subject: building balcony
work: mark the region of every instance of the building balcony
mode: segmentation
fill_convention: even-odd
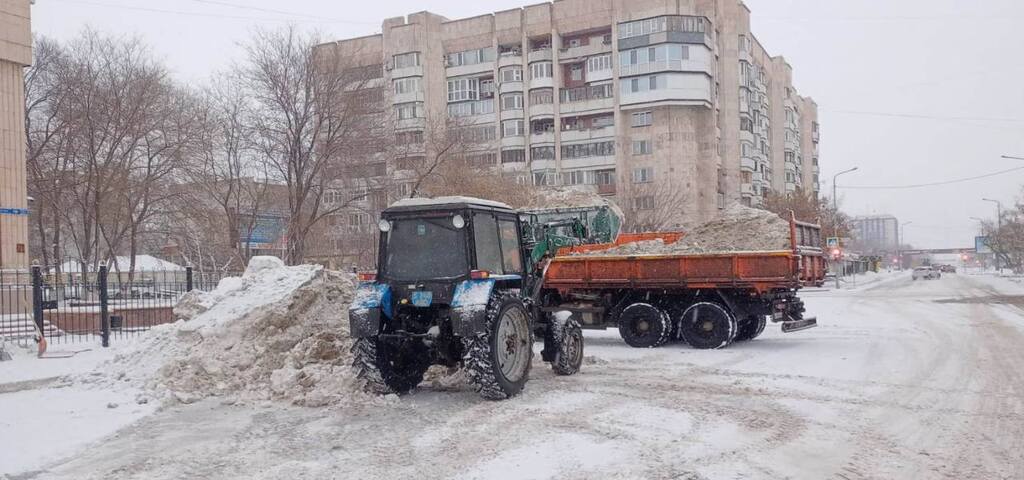
[[[789,161],[785,161],[785,171],[790,172],[796,173],[797,171],[797,167],[795,163],[796,162]]]
[[[614,98],[610,97],[606,98],[594,98],[580,101],[576,101],[568,103],[564,102],[560,104],[560,113],[564,116],[570,114],[574,114],[598,111],[607,110],[611,110],[614,106]]]
[[[749,131],[741,130],[740,133],[740,138],[741,142],[746,142],[752,145],[757,145],[756,140],[755,134]]]
[[[425,128],[426,122],[425,118],[413,118],[409,119],[405,119],[397,120],[395,124],[396,130],[402,130],[421,129]]]
[[[596,156],[580,158],[562,158],[561,163],[562,170],[583,169],[588,169],[608,166],[613,168],[616,164],[616,159],[615,155],[609,155],[605,156]]]
[[[740,192],[742,196],[755,196],[754,190],[754,186],[748,183],[740,184]]]
[[[529,110],[529,114],[531,118],[544,117],[554,117],[554,105],[550,103],[547,104],[540,104],[530,105]]]
[[[553,57],[551,48],[546,48],[542,49],[536,49],[529,52],[528,57],[528,62],[530,63],[542,61],[551,61]]]
[[[515,82],[501,82],[498,87],[499,93],[520,92],[524,92],[524,83],[520,81]]]
[[[753,158],[741,157],[740,167],[741,171],[747,171],[752,172],[756,171],[756,162]]]
[[[616,184],[597,184],[597,192],[599,195],[610,196],[616,195],[617,191]]]
[[[607,126],[601,128],[581,130],[563,130],[560,135],[562,142],[577,142],[597,139],[614,137],[615,133],[615,126]]]
[[[812,133],[812,140],[815,144],[819,143],[820,139],[820,134],[818,130],[813,130]]]
[[[786,182],[785,185],[785,189],[786,193],[791,193],[796,192],[798,186],[796,183],[790,182]]]
[[[560,63],[570,63],[584,59],[590,56],[608,53],[612,52],[612,45],[610,41],[608,43],[600,42],[594,42],[584,46],[563,48],[559,50],[559,59]]]
[[[507,53],[499,56],[498,61],[498,67],[517,66],[521,66],[523,62],[523,58],[521,54]]]
[[[531,89],[542,88],[554,88],[554,81],[552,77],[541,77],[539,78],[531,78],[529,84]]]
[[[530,141],[531,145],[548,144],[553,144],[555,141],[555,136],[553,131],[545,131],[543,132],[536,132],[532,133],[530,137]]]
[[[401,68],[396,68],[391,70],[390,74],[392,79],[402,78],[409,77],[418,76],[422,77],[424,75],[423,70],[423,65],[413,66]]]
[[[594,71],[588,71],[586,74],[586,80],[589,82],[595,82],[611,80],[613,77],[613,70],[610,68],[602,70]]]
[[[523,109],[512,109],[508,110],[502,110],[500,114],[502,120],[523,119],[525,118],[525,113]]]
[[[796,152],[800,150],[800,146],[799,142],[795,139],[786,139],[784,142],[784,149],[787,151],[791,151]]]
[[[741,48],[738,53],[739,60],[745,62],[749,64],[753,64],[752,57],[750,51],[745,49]]]
[[[509,137],[503,137],[501,140],[501,145],[502,149],[513,148],[525,148],[526,144],[526,136],[511,136]]]
[[[456,77],[476,74],[491,73],[495,70],[495,62],[491,61],[492,62],[484,62],[475,64],[450,67],[446,67],[446,77]]]
[[[643,75],[659,72],[698,72],[712,74],[713,69],[709,57],[708,59],[674,60],[663,60],[633,65],[624,65],[620,67],[620,77]]]
[[[392,103],[397,104],[415,102],[425,102],[425,93],[421,91],[417,92],[413,92],[398,94],[393,95]]]
[[[549,159],[544,159],[542,160],[532,160],[530,166],[533,171],[542,171],[549,170],[553,171],[556,167],[556,164],[555,160]]]

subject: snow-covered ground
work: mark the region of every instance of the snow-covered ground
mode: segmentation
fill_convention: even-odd
[[[1024,479],[1024,283],[988,275],[945,275],[941,280],[913,282],[905,272],[878,275],[838,291],[818,289],[803,294],[810,314],[818,316],[819,328],[786,335],[772,324],[761,338],[717,351],[697,351],[679,343],[650,351],[628,348],[614,330],[586,333],[586,362],[580,375],[559,378],[537,360],[524,395],[501,403],[481,400],[470,388],[447,382],[428,383],[412,395],[367,405],[303,408],[272,401],[229,405],[215,399],[148,412],[136,403],[108,410],[108,400],[52,385],[15,393],[0,393],[0,472],[38,479],[125,478],[398,478],[515,479],[666,478],[698,479],[749,478]],[[50,439],[32,463],[5,452],[9,445],[40,437]],[[86,407],[74,414],[19,399],[30,393],[36,403],[81,401]],[[88,420],[84,427],[114,427],[92,433],[94,444],[69,429],[77,414]],[[4,370],[0,370],[0,388],[7,383]],[[113,435],[98,437],[133,421]]]

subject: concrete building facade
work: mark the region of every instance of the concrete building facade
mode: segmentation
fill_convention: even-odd
[[[0,0],[0,270],[21,269],[28,266],[28,206],[25,158],[25,128],[24,115],[25,101],[23,69],[31,63],[30,0]]]
[[[538,185],[578,186],[612,197],[627,210],[654,209],[662,192],[672,192],[679,206],[674,224],[684,225],[709,219],[732,201],[757,206],[771,192],[817,191],[817,111],[813,100],[798,95],[792,84],[792,69],[781,56],[771,56],[750,31],[750,12],[740,0],[560,0],[454,21],[426,11],[383,21],[382,34],[324,44],[317,48],[359,58],[367,68],[381,68],[379,86],[393,108],[394,128],[420,140],[424,129],[453,119],[472,130],[479,151],[468,153],[503,174]],[[392,159],[376,173],[401,180],[403,160]]]
[[[898,219],[891,215],[874,215],[868,216],[855,217],[851,221],[853,239],[851,247],[858,252],[871,255],[894,254],[900,250],[901,241],[900,234],[900,225]]]

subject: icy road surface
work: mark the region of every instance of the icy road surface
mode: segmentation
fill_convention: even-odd
[[[632,350],[614,332],[587,332],[587,362],[581,375],[558,378],[538,361],[524,396],[505,402],[485,402],[467,388],[443,391],[426,388],[381,407],[358,410],[303,409],[272,404],[261,408],[227,406],[212,402],[169,408],[144,419],[69,460],[21,478],[322,478],[591,479],[596,478],[795,479],[1024,479],[1024,289],[1018,284],[991,277],[948,275],[937,281],[913,282],[906,275],[853,291],[806,293],[808,309],[819,317],[820,328],[784,336],[774,324],[760,339],[719,351],[696,351],[679,344],[655,350]]]

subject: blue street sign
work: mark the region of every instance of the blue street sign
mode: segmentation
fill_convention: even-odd
[[[9,208],[0,208],[0,214],[22,216],[29,216],[29,209]]]

